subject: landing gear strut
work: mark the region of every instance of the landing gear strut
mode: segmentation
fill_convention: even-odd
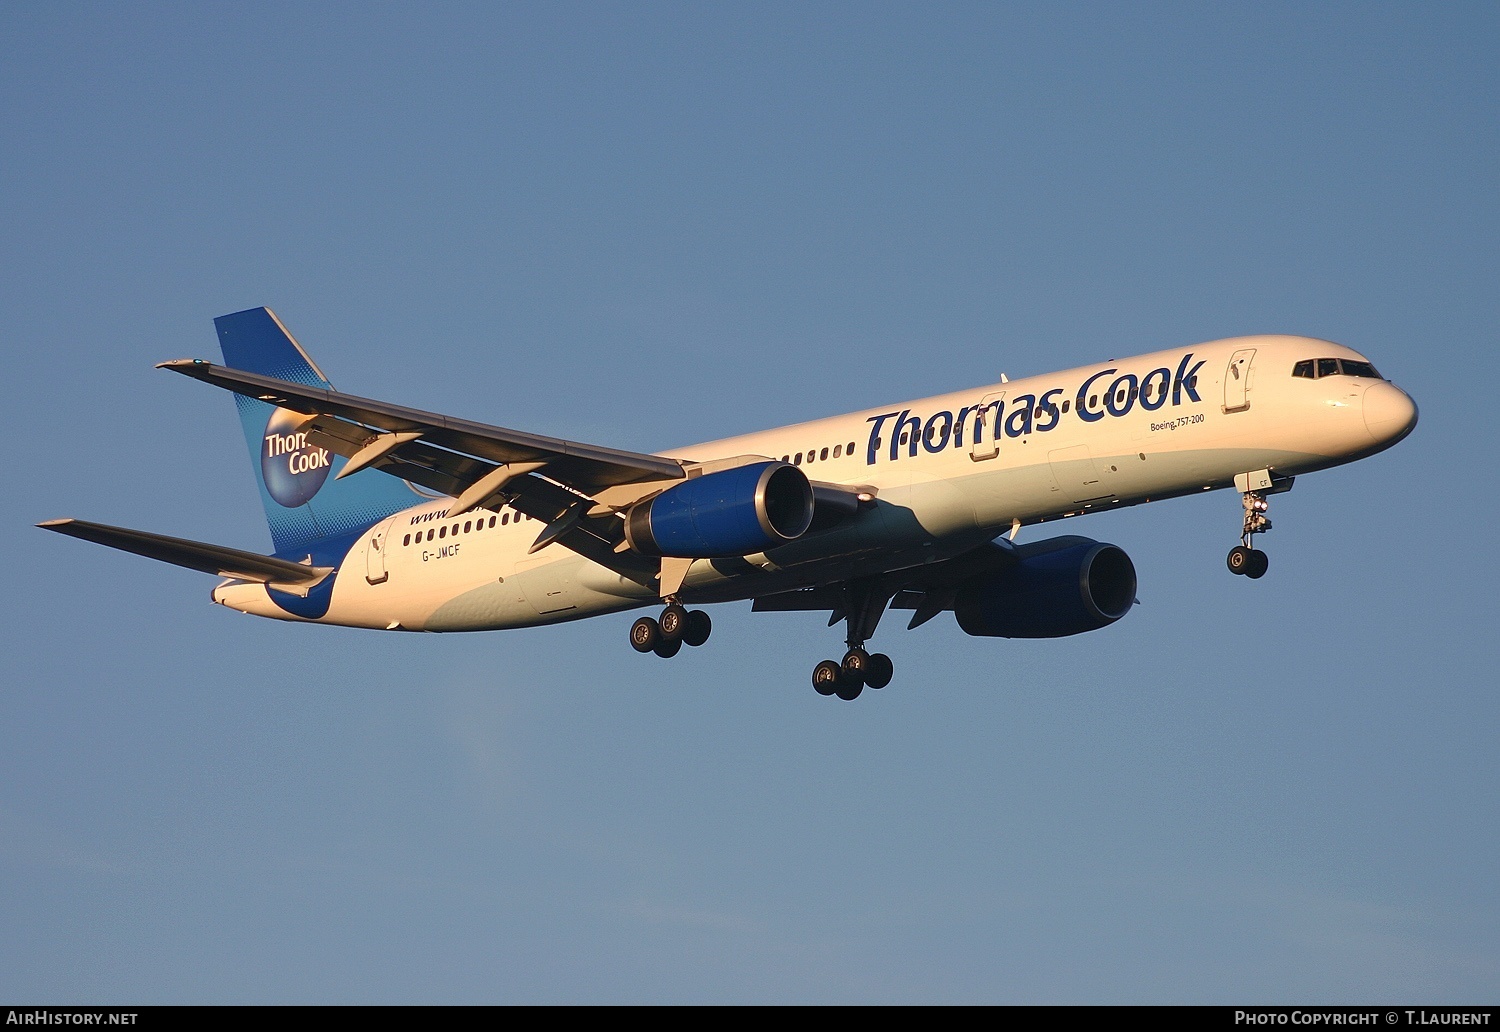
[[[847,702],[859,697],[865,687],[880,689],[889,684],[893,675],[893,664],[889,657],[880,653],[870,654],[863,647],[865,641],[872,635],[891,596],[871,585],[849,584],[845,589],[845,605],[842,611],[848,627],[846,642],[848,649],[842,661],[825,660],[817,664],[812,675],[813,686],[820,695],[836,695]],[[839,611],[835,611],[833,622],[837,622]]]
[[[640,653],[652,652],[663,658],[670,658],[679,652],[683,644],[695,647],[703,645],[711,635],[712,625],[708,612],[700,610],[688,610],[674,600],[670,600],[659,618],[642,617],[635,621],[630,630],[630,641],[633,648]]]
[[[1261,491],[1247,491],[1242,494],[1244,517],[1241,544],[1231,549],[1226,559],[1229,570],[1236,575],[1244,575],[1252,579],[1258,579],[1267,572],[1269,561],[1265,552],[1254,549],[1252,545],[1253,535],[1267,532],[1273,528],[1267,513],[1269,504]]]

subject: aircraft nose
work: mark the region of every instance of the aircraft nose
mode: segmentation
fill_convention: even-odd
[[[1362,405],[1364,418],[1368,431],[1378,444],[1394,444],[1409,434],[1418,421],[1418,410],[1412,398],[1403,391],[1388,382],[1381,382],[1370,386],[1364,394]]]

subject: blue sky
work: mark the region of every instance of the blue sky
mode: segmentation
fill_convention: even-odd
[[[0,294],[13,467],[28,472],[0,497],[14,541],[3,604],[7,684],[0,701],[0,999],[16,1002],[995,1003],[1493,1002],[1500,975],[1495,553],[1489,534],[1500,228],[1500,13],[1493,4],[591,5],[9,4],[0,14]],[[897,660],[893,685],[848,705],[813,694],[808,671],[841,645],[818,617],[716,606],[714,640],[667,663],[628,650],[628,615],[517,633],[403,636],[262,622],[208,604],[212,579],[30,529],[40,519],[70,515],[258,549],[270,547],[231,402],[219,392],[152,369],[165,358],[218,357],[211,318],[263,303],[273,307],[343,390],[532,431],[650,450],[1133,353],[1253,332],[1297,332],[1351,344],[1419,400],[1422,424],[1394,451],[1306,479],[1272,503],[1271,574],[1254,584],[1223,569],[1239,527],[1239,499],[1225,492],[1092,517],[1069,529],[1122,545],[1137,562],[1142,606],[1109,630],[1052,642],[969,639],[946,616],[910,633],[890,618],[872,642]]]

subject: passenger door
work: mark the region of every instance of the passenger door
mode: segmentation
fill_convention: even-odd
[[[1005,392],[1001,391],[984,396],[978,408],[978,412],[974,418],[970,455],[972,461],[980,461],[996,457],[999,451]]]
[[[372,585],[385,582],[388,578],[386,555],[390,532],[395,522],[395,518],[391,517],[374,529],[366,547],[367,582]]]
[[[1256,349],[1247,349],[1234,352],[1230,360],[1225,375],[1223,412],[1228,413],[1246,410],[1250,404],[1248,394],[1250,367]]]

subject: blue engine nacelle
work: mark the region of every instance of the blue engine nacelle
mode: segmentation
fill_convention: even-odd
[[[1134,565],[1122,548],[1080,537],[1066,536],[1018,548],[1019,560],[1015,566],[962,584],[955,597],[954,612],[961,629],[970,635],[1021,638],[1063,637],[1107,626],[1125,615],[1134,603],[1137,583]]]
[[[794,540],[807,531],[814,514],[813,490],[801,468],[782,462],[766,461],[706,474],[690,479],[632,507],[627,514],[625,532],[630,547],[644,555],[689,558],[708,558],[749,555]]]

